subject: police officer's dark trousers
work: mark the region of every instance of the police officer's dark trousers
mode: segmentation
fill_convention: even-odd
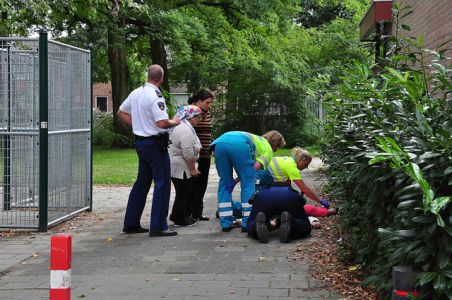
[[[139,226],[142,213],[146,203],[146,199],[152,182],[154,179],[154,188],[151,213],[150,228],[153,231],[163,231],[168,230],[167,219],[169,204],[171,184],[170,169],[170,162],[167,149],[163,149],[156,138],[151,137],[136,141],[136,150],[139,158],[137,178],[130,193],[124,223],[124,225],[131,226]]]
[[[308,217],[305,212],[303,207],[305,202],[303,195],[292,189],[287,187],[268,187],[256,193],[247,226],[247,231],[250,237],[257,238],[255,228],[256,228],[255,221],[256,216],[259,212],[263,212],[266,216],[267,223],[274,216],[281,215],[282,212],[286,211],[291,214],[291,239],[296,239],[305,237],[309,235],[311,231],[311,226]]]

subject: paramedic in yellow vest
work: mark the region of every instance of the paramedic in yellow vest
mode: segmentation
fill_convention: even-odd
[[[308,167],[308,166],[312,160],[312,157],[309,152],[299,147],[292,148],[291,156],[277,157],[273,157],[266,170],[259,170],[256,174],[256,189],[259,190],[266,186],[290,186],[292,181],[296,184],[301,191],[308,197],[314,201],[319,203],[324,207],[328,209],[330,205],[327,200],[319,198],[304,182],[300,171]],[[308,215],[313,215],[308,212],[309,208],[307,211]]]
[[[225,133],[211,143],[211,148],[214,152],[217,171],[220,178],[218,189],[218,205],[221,228],[223,232],[229,232],[232,228],[233,217],[232,200],[232,191],[235,185],[240,181],[241,185],[242,227],[242,231],[246,231],[246,223],[251,210],[251,206],[248,201],[254,193],[255,189],[255,172],[266,167],[273,156],[273,152],[285,145],[284,137],[278,132],[273,130],[261,136],[255,135],[247,132],[237,131],[231,131]],[[239,177],[234,180],[233,175],[233,168]]]

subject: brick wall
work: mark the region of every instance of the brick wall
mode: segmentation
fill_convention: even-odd
[[[113,109],[112,96],[112,92],[111,83],[95,83],[93,86],[92,108],[96,110],[97,106],[96,97],[108,97],[107,106],[107,111],[111,113]],[[171,92],[178,105],[185,105],[189,96],[189,95],[186,91],[186,87],[184,85],[182,88],[178,87],[170,89],[177,92]]]
[[[396,0],[403,6],[411,6],[410,10],[414,11],[412,14],[402,19],[401,22],[410,26],[411,30],[408,32],[401,32],[401,34],[405,36],[418,37],[419,35],[423,35],[424,43],[424,48],[438,50],[438,46],[448,41],[450,42],[441,48],[442,49],[452,47],[452,43],[450,41],[452,38],[452,0]]]
[[[112,112],[113,108],[112,99],[112,91],[111,84],[109,83],[97,83],[93,85],[93,93],[92,106],[95,110],[96,106],[96,97],[106,97],[108,98],[107,105],[107,110],[108,112]]]

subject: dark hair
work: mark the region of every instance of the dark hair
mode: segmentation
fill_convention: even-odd
[[[192,96],[188,99],[188,104],[193,104],[197,102],[197,101],[201,101],[205,100],[209,98],[214,98],[213,94],[210,91],[206,90],[200,90],[198,93]]]

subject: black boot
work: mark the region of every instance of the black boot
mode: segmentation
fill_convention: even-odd
[[[279,238],[282,243],[288,243],[290,239],[291,228],[290,224],[291,220],[291,214],[285,211],[281,215],[281,224],[279,228]]]
[[[264,213],[263,212],[259,212],[256,217],[256,230],[257,236],[260,242],[265,243],[269,242],[268,241],[269,232],[268,229],[266,222],[266,217]]]

